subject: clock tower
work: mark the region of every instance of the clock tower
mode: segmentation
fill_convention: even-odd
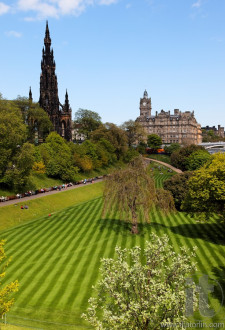
[[[140,99],[140,118],[143,119],[147,119],[151,117],[151,109],[152,111],[151,102],[151,98],[148,98],[148,94],[146,90],[144,92],[143,98]]]

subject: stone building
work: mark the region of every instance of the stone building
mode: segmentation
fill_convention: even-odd
[[[222,126],[220,125],[219,124],[217,129],[215,126],[209,127],[211,126],[202,127],[203,133],[203,137],[204,135],[207,136],[207,132],[213,131],[212,132],[217,136],[223,138],[225,137],[225,134],[224,127],[220,127]]]
[[[67,90],[66,92],[64,104],[60,103],[58,95],[58,86],[57,77],[55,73],[56,64],[54,58],[53,50],[51,47],[51,41],[50,34],[48,26],[48,22],[46,22],[46,28],[44,42],[44,46],[42,52],[41,70],[42,70],[40,77],[40,94],[39,103],[42,108],[46,111],[53,125],[54,129],[57,133],[68,141],[72,141],[72,118],[71,120],[72,111],[70,107]],[[32,93],[30,89],[29,97],[32,101]]]
[[[147,135],[154,134],[159,135],[162,139],[163,144],[179,143],[182,144],[197,144],[202,142],[202,138],[201,125],[197,123],[194,115],[194,111],[188,111],[182,112],[178,109],[175,109],[173,114],[168,111],[161,110],[161,112],[156,112],[155,116],[152,115],[151,97],[149,98],[146,89],[143,96],[140,100],[140,115],[137,120],[144,128],[147,134]]]

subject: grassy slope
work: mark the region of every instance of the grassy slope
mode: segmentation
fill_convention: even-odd
[[[154,159],[170,164],[171,164],[170,157],[170,156],[162,154],[151,154],[146,156],[149,158]]]
[[[47,177],[47,175],[43,174],[32,174],[30,177],[31,186],[30,188],[31,190],[38,189],[46,187],[51,187],[62,184],[63,183],[60,179],[56,179]],[[6,196],[15,195],[16,193],[15,191],[11,190],[4,189],[0,188],[0,196]]]
[[[59,179],[50,178],[45,174],[33,174],[31,177],[31,181],[35,189],[41,189],[41,188],[57,186],[58,185],[63,184],[63,181]]]
[[[46,196],[25,202],[27,206],[28,204],[29,209],[25,210],[20,210],[20,205],[24,205],[24,202],[17,203],[19,201],[18,200],[14,202],[18,205],[16,206],[12,205],[6,206],[0,208],[0,231],[18,225],[27,221],[33,220],[57,211],[70,206],[101,196],[102,192],[102,182],[91,184],[85,186],[62,192],[57,194]]]
[[[48,177],[46,174],[38,174],[33,173],[30,177],[31,187],[27,190],[32,190],[51,187],[63,184],[64,182],[62,180]],[[90,171],[91,172],[84,173],[80,173],[76,174],[75,181],[79,181],[86,178],[90,178],[110,173],[114,170],[119,167],[119,168],[125,166],[125,164],[121,162],[118,162],[113,165],[106,167]],[[15,195],[16,193],[15,191],[11,190],[0,188],[0,196],[6,196]]]
[[[18,326],[5,323],[7,324],[5,325],[6,324],[1,324],[0,322],[0,329],[3,330],[30,330],[30,328]]]
[[[166,217],[156,210],[151,213],[151,224],[140,225],[140,235],[136,236],[131,235],[127,224],[120,222],[117,214],[110,213],[106,219],[101,219],[101,212],[102,200],[99,198],[88,202],[62,210],[51,217],[44,217],[9,230],[4,232],[1,236],[7,238],[6,249],[8,255],[12,255],[13,259],[7,271],[7,281],[18,279],[20,283],[20,289],[16,296],[16,303],[12,310],[7,316],[9,322],[42,328],[63,329],[88,329],[89,327],[80,317],[87,307],[87,300],[92,294],[92,286],[96,281],[99,275],[98,271],[101,257],[113,257],[115,246],[130,247],[138,244],[143,248],[152,231],[159,235],[168,234],[176,252],[180,252],[180,247],[184,245],[190,248],[197,246],[197,259],[199,272],[207,275],[218,280],[225,291],[225,262],[224,229],[212,220],[210,224],[200,224],[180,213],[170,215]],[[196,320],[207,322],[222,322],[225,311],[224,307],[211,319],[206,319],[197,313]],[[215,296],[209,300],[213,307],[219,307],[219,300]],[[161,177],[166,178],[166,173],[159,177],[160,181],[156,178],[157,186],[161,186]]]

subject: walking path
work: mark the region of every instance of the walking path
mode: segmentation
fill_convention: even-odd
[[[174,172],[179,173],[184,173],[179,169],[178,169],[167,163],[157,160],[156,160],[152,158],[144,158],[150,162],[153,161],[163,165],[173,170]]]
[[[25,202],[35,199],[40,198],[47,196],[74,189],[84,186],[88,184],[95,184],[96,182],[100,182],[104,179],[98,179],[94,181],[92,182],[94,183],[88,183],[84,184],[74,185],[70,187],[65,188],[61,190],[54,190],[36,195],[32,195],[27,197],[24,197],[20,199],[16,199],[3,202],[0,202],[0,207],[5,207],[3,206],[11,205],[19,203],[23,203],[26,204]],[[161,161],[150,158],[146,158],[144,159],[150,163],[151,161],[156,162],[169,168],[173,170],[174,172],[179,173],[183,173],[181,170],[176,168],[171,165]]]
[[[26,197],[10,200],[8,201],[0,202],[0,207],[5,207],[3,206],[11,205],[19,203],[23,203],[26,204],[25,202],[35,199],[40,198],[51,195],[64,192],[70,190],[74,189],[91,184],[95,184],[95,183],[103,181],[103,179],[97,179],[92,183],[88,183],[84,184],[74,185],[70,187],[65,188],[61,190],[53,190],[48,192],[42,193],[36,194],[38,195],[33,195]]]

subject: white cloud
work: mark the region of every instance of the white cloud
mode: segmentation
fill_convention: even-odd
[[[5,32],[6,35],[10,37],[12,37],[10,36],[18,38],[22,37],[22,34],[19,32],[15,31],[11,30],[13,31],[9,31]]]
[[[60,14],[64,15],[73,13],[74,14],[79,14],[85,10],[86,6],[93,4],[93,1],[81,0],[56,0]]]
[[[81,14],[88,6],[93,5],[110,5],[118,2],[118,0],[17,0],[17,8],[22,11],[30,12],[34,12],[36,16],[36,19],[40,19],[48,17],[55,17],[57,18],[62,15],[71,15],[69,14],[77,15]],[[29,16],[24,19],[28,21],[34,20],[34,17]]]
[[[192,4],[193,9],[194,8],[197,8],[201,7],[202,3],[201,0],[197,0],[196,2]]]
[[[0,3],[0,15],[7,13],[10,9],[11,8],[7,5],[1,2]]]
[[[52,1],[32,0],[19,0],[18,3],[18,9],[24,11],[34,11],[37,15],[38,18],[51,17],[58,17],[58,10],[54,4],[50,4],[52,3]]]

